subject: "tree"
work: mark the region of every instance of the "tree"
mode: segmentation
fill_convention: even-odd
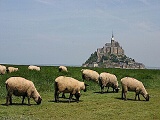
[[[97,56],[97,52],[95,51],[96,52],[92,53],[88,60],[84,63],[86,64],[87,63],[92,63],[97,61],[98,57]]]

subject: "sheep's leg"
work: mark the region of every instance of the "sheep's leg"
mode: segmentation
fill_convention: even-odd
[[[76,100],[77,104],[79,102],[80,94],[81,93],[75,93]]]
[[[66,98],[65,95],[65,93],[62,93],[62,98]]]
[[[22,100],[22,104],[24,104],[24,102],[25,96],[23,96]]]
[[[69,98],[69,104],[72,99],[73,94],[71,92]]]
[[[104,86],[101,86],[101,92],[103,95],[104,87]]]
[[[12,105],[12,93],[7,92],[9,93],[7,93],[6,102],[7,107],[9,104]]]
[[[54,96],[55,102],[57,102],[57,91],[55,91]]]
[[[30,97],[28,95],[28,106],[32,105],[30,103]]]
[[[128,91],[124,91],[124,100],[127,100],[126,96],[127,92]]]
[[[58,88],[58,84],[59,83],[55,82],[55,89],[54,94],[55,102],[59,102],[59,95],[60,93]]]
[[[60,93],[59,92],[55,92],[55,96],[54,94],[55,98],[55,102],[59,102],[59,95]]]
[[[122,90],[121,98],[123,101],[123,96],[124,92],[123,87]]]
[[[136,99],[138,94],[136,92],[135,97],[135,101]]]
[[[139,94],[141,93],[137,90],[135,96],[135,101],[138,95],[138,100],[140,100]]]
[[[9,95],[9,100],[11,106],[12,104],[12,95]]]
[[[140,97],[138,93],[138,100],[140,100]]]
[[[9,96],[7,96],[6,99],[6,103],[7,107],[9,105],[8,101],[9,103]]]
[[[8,92],[6,99],[6,105],[8,106],[9,105],[10,97],[9,93]]]
[[[109,86],[107,89],[107,94],[109,91]]]
[[[57,102],[59,102],[59,93],[57,93],[56,99],[57,97]]]

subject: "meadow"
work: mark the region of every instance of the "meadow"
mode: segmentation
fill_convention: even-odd
[[[52,119],[59,120],[79,120],[83,119],[84,120],[88,119],[92,120],[113,119],[139,120],[143,119],[148,120],[155,119],[160,120],[160,93],[159,95],[160,87],[160,70],[142,69],[122,69],[100,68],[88,68],[95,70],[99,73],[103,72],[107,72],[112,73],[116,75],[118,79],[120,88],[121,88],[120,80],[122,78],[128,76],[133,77],[143,82],[146,89],[150,96],[150,101],[146,101],[142,96],[140,96],[141,100],[139,101],[134,100],[135,93],[129,91],[127,94],[128,101],[121,100],[121,89],[120,89],[119,93],[112,93],[112,89],[110,88],[110,92],[102,94],[100,92],[100,88],[98,84],[91,81],[85,81],[89,85],[86,92],[82,91],[79,103],[75,102],[74,100],[68,103],[68,99],[61,98],[59,103],[54,102],[54,82],[55,78],[61,75],[69,76],[82,81],[81,72],[82,67],[76,67],[68,66],[68,73],[63,73],[58,72],[58,66],[41,66],[41,71],[34,71],[28,70],[26,65],[4,65],[7,66],[11,66],[18,67],[19,71],[11,73],[8,73],[4,75],[0,75],[0,120],[44,120]],[[32,98],[31,101],[31,106],[27,106],[28,103],[26,98],[24,106],[21,103],[21,97],[17,97],[13,96],[13,105],[5,106],[6,98],[6,93],[5,82],[8,78],[14,76],[20,76],[25,78],[34,82],[35,86],[40,94],[42,98],[42,103],[39,105],[36,104]]]

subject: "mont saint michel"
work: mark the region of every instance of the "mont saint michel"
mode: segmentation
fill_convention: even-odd
[[[112,35],[110,43],[106,43],[102,48],[99,48],[93,53],[91,55],[88,59],[82,66],[85,67],[95,67],[112,68],[118,68],[135,69],[144,69],[145,67],[146,66],[142,63],[139,63],[137,62],[133,59],[126,56],[125,53],[124,49],[120,46],[119,42],[114,39],[114,36],[112,32]]]

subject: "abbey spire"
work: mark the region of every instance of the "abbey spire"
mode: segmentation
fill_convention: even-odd
[[[112,32],[112,36],[111,40],[114,40],[113,30]]]

